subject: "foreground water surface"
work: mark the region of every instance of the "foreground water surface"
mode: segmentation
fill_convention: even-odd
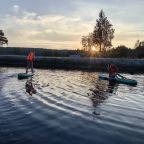
[[[124,74],[123,75],[129,78],[135,79],[139,82],[136,87],[120,84],[111,84],[107,81],[99,80],[98,78],[99,72],[93,72],[72,71],[52,70],[36,70],[32,79],[24,80],[17,80],[17,74],[25,71],[24,69],[8,68],[0,68],[0,144],[5,144],[9,143],[14,144],[66,144],[131,144],[143,144],[144,142],[144,75],[138,74],[134,75]],[[27,81],[31,81],[33,85],[34,93],[27,93],[25,87]]]

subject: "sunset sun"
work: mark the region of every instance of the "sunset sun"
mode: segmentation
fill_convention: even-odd
[[[96,52],[97,50],[93,45],[92,50],[92,51]]]

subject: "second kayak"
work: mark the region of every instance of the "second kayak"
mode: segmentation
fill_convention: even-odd
[[[122,78],[117,77],[115,78],[109,78],[109,76],[105,75],[99,75],[99,79],[105,80],[114,81],[118,83],[120,83],[130,85],[135,85],[133,86],[137,85],[137,81],[132,79]]]

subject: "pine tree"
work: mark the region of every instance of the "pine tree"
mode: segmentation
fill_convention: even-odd
[[[112,46],[112,43],[111,42],[114,37],[114,31],[116,31],[112,28],[112,24],[107,20],[107,18],[104,13],[102,9],[99,14],[99,19],[96,20],[96,24],[94,28],[93,35],[93,43],[98,46],[99,46],[99,51],[101,52],[107,50],[105,49]]]

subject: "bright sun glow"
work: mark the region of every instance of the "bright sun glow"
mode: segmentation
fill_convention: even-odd
[[[96,49],[93,45],[92,50],[92,51],[96,51]]]

